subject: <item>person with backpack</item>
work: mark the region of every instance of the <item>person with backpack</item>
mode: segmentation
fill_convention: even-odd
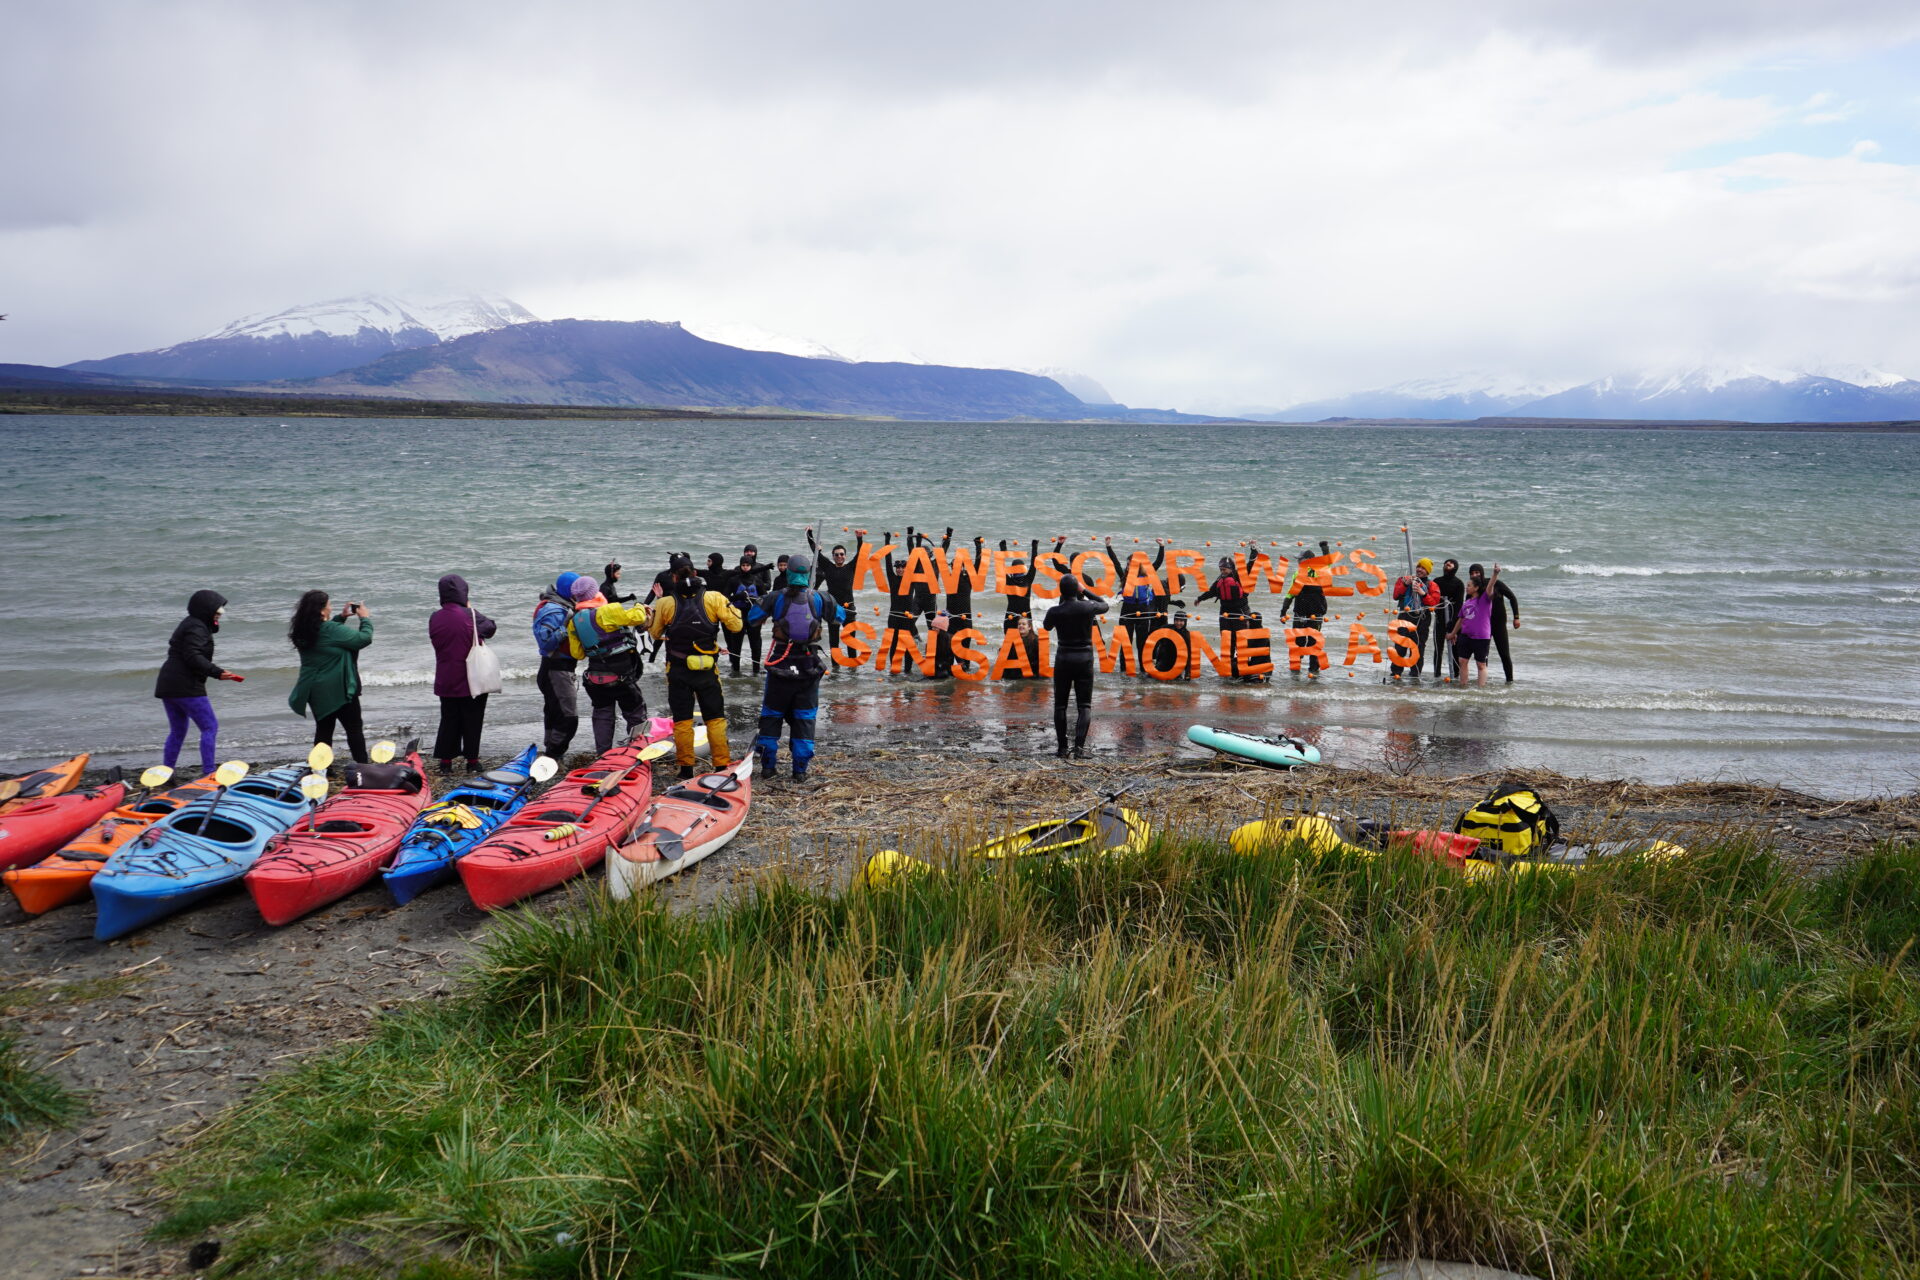
[[[1141,583],[1129,590],[1126,585],[1129,575],[1136,565],[1148,566],[1157,573],[1165,561],[1166,541],[1159,538],[1156,552],[1150,562],[1144,551],[1134,551],[1124,564],[1114,549],[1110,536],[1106,541],[1106,554],[1116,570],[1116,587],[1121,597],[1120,625],[1125,632],[1136,659],[1136,668],[1145,660],[1145,641],[1166,615],[1167,594],[1156,591],[1151,583]]]
[[[1477,684],[1484,686],[1496,604],[1494,593],[1498,588],[1501,566],[1496,562],[1490,579],[1486,578],[1484,569],[1478,563],[1470,567],[1470,582],[1464,586],[1465,593],[1459,616],[1448,638],[1454,649],[1458,681],[1465,684],[1468,662],[1476,662],[1478,669]]]
[[[830,560],[821,560],[813,529],[809,527],[806,532],[809,552],[815,559],[814,585],[824,587],[830,599],[839,606],[847,621],[851,621],[855,615],[854,577],[860,553],[864,548],[865,529],[856,530],[856,543],[851,561],[843,543],[833,546]],[[827,649],[834,650],[840,648],[840,617],[830,612],[827,622]]]
[[[1328,611],[1327,598],[1323,587],[1313,582],[1302,583],[1296,567],[1293,591],[1284,597],[1280,613],[1283,625],[1291,611],[1295,629],[1321,631]],[[1310,653],[1307,657],[1309,677],[1317,677],[1321,667],[1318,657]],[[1327,541],[1322,540],[1319,544],[1321,556],[1332,555]]]
[[[770,571],[758,562],[756,545],[747,543],[737,564],[729,573],[730,601],[737,612],[743,616],[772,589]],[[753,674],[760,675],[762,664],[763,638],[760,624],[751,624],[728,632],[726,640],[733,675],[741,675],[741,641],[743,636],[749,642]]]
[[[593,711],[592,718],[596,756],[611,751],[616,709],[624,719],[630,736],[636,733],[647,717],[647,707],[638,683],[643,670],[636,627],[647,627],[650,609],[646,603],[590,603],[603,592],[591,578],[577,577],[570,589],[576,607],[567,625],[567,649],[574,661],[586,660],[585,686]]]
[[[155,697],[161,699],[170,725],[163,751],[163,764],[175,766],[190,723],[198,727],[203,776],[214,772],[216,764],[218,724],[205,684],[209,678],[240,683],[244,678],[213,663],[214,637],[223,615],[226,598],[216,591],[205,589],[194,592],[187,605],[187,615],[178,623],[170,636],[167,655],[156,677]]]
[[[563,762],[579,726],[577,659],[572,656],[568,643],[568,626],[577,606],[570,591],[581,575],[570,571],[562,573],[539,597],[532,619],[532,633],[540,661],[535,681],[543,697],[544,754]]]
[[[1070,574],[1060,579],[1060,602],[1049,609],[1042,625],[1056,635],[1059,647],[1054,657],[1054,724],[1059,758],[1066,758],[1069,753],[1067,737],[1067,700],[1070,693],[1076,703],[1077,715],[1072,750],[1073,758],[1083,758],[1090,725],[1090,705],[1095,662],[1091,636],[1100,616],[1108,611],[1108,602],[1092,595],[1076,577]]]
[[[1419,661],[1407,670],[1415,681],[1419,679],[1426,656],[1433,610],[1442,599],[1438,586],[1429,578],[1432,568],[1432,559],[1423,557],[1418,561],[1413,574],[1400,576],[1394,584],[1392,596],[1399,620],[1413,624]],[[1391,678],[1396,682],[1401,679],[1402,669],[1395,665]]]
[[[1195,606],[1211,597],[1219,602],[1219,627],[1223,652],[1238,638],[1237,633],[1250,629],[1255,625],[1250,597],[1231,556],[1221,556],[1218,561],[1218,573],[1212,584],[1195,599]],[[1237,646],[1233,649],[1235,672],[1239,670],[1240,658]]]
[[[763,776],[777,776],[782,723],[788,727],[791,739],[793,782],[805,783],[814,756],[819,687],[826,666],[818,644],[828,618],[843,618],[843,609],[811,585],[812,563],[806,554],[788,556],[783,585],[753,609],[746,623],[772,621],[766,660],[766,680],[755,743]]]
[[[670,593],[655,604],[646,628],[653,640],[664,641],[667,660],[666,685],[680,779],[693,778],[695,758],[694,711],[697,705],[707,727],[712,762],[718,770],[731,766],[723,693],[716,668],[720,647],[719,632],[738,633],[744,625],[740,614],[722,593],[711,590],[696,573],[690,558],[680,554],[673,559],[675,575]]]
[[[934,678],[951,678],[953,663],[952,638],[956,633],[973,626],[972,579],[963,573],[956,573],[954,584],[956,589],[946,593],[945,610],[947,620],[944,628],[934,630],[935,657]],[[973,540],[973,557],[976,564],[980,563],[985,539],[977,535]],[[949,551],[954,529],[948,527],[940,545],[943,555]]]

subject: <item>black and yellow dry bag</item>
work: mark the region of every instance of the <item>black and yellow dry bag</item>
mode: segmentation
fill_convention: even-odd
[[[1507,781],[1496,788],[1488,798],[1461,815],[1454,828],[1457,833],[1481,839],[1484,851],[1515,857],[1538,856],[1559,840],[1559,823],[1552,811],[1533,789],[1522,784]]]

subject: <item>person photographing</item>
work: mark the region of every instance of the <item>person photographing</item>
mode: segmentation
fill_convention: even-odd
[[[663,641],[667,658],[666,685],[680,779],[693,777],[695,758],[694,713],[696,706],[705,720],[713,765],[720,770],[732,765],[725,715],[725,700],[716,668],[722,630],[736,635],[744,625],[740,614],[724,595],[710,589],[697,574],[689,557],[676,554],[671,592],[653,606],[646,630],[655,641]]]
[[[1093,595],[1077,577],[1070,574],[1060,579],[1060,601],[1045,613],[1044,628],[1056,635],[1057,647],[1054,657],[1054,721],[1058,758],[1068,758],[1067,701],[1071,695],[1077,710],[1072,746],[1073,758],[1084,758],[1091,717],[1090,705],[1095,661],[1092,634],[1100,616],[1108,612],[1108,602]]]

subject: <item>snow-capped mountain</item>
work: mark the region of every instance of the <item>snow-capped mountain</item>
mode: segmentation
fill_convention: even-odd
[[[1544,384],[1520,377],[1477,374],[1418,380],[1252,416],[1271,421],[1317,421],[1332,418],[1408,418],[1432,420],[1465,420],[1488,417],[1666,421],[1839,422],[1920,418],[1920,381],[1878,369],[1829,365],[1816,372],[1746,364],[1720,364],[1604,377],[1576,385]]]
[[[1500,414],[1563,390],[1568,385],[1493,373],[1467,373],[1448,377],[1418,379],[1331,399],[1302,403],[1280,411],[1247,415],[1266,421],[1316,421],[1331,418],[1413,418],[1435,420],[1465,420]]]
[[[404,296],[372,294],[330,300],[246,317],[198,338],[169,347],[74,363],[67,368],[118,375],[214,382],[257,382],[323,376],[369,363],[383,355],[538,320],[516,302],[496,294],[474,294]]]
[[[1693,420],[1765,422],[1838,422],[1888,420],[1920,416],[1920,382],[1875,370],[1854,370],[1862,382],[1791,369],[1749,365],[1712,365],[1653,373],[1603,377],[1505,411],[1502,416],[1670,421]]]
[[[1118,401],[1094,378],[1078,371],[1056,366],[1048,366],[1018,370],[1053,380],[1083,403],[1092,406],[1117,405]]]
[[[741,349],[848,362],[851,358],[813,339],[779,333],[749,323],[730,321],[707,322],[701,321],[684,321],[680,324],[688,332],[708,341]]]

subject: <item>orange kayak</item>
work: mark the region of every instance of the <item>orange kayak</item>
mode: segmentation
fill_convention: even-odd
[[[162,791],[158,791],[115,809],[62,848],[36,864],[4,872],[0,876],[25,911],[34,915],[88,897],[90,882],[111,855],[161,817],[218,787],[211,776]]]
[[[16,778],[0,782],[0,816],[17,806],[33,800],[55,796],[70,790],[76,786],[90,758],[90,753],[83,753],[62,763]]]

